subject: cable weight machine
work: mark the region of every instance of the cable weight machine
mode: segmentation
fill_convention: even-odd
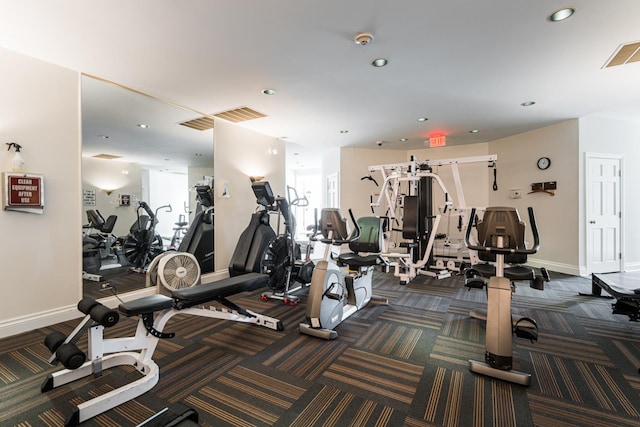
[[[434,250],[439,225],[443,216],[456,218],[461,232],[467,222],[469,207],[467,207],[458,165],[473,163],[487,163],[495,172],[497,155],[487,155],[436,160],[420,161],[413,155],[410,162],[370,166],[368,178],[375,182],[374,174],[381,174],[383,179],[380,192],[376,200],[371,201],[372,212],[378,211],[385,221],[382,257],[388,269],[393,269],[395,276],[399,278],[400,284],[407,284],[419,274],[439,278],[450,277],[452,271],[463,271],[465,261],[462,256],[462,243],[452,245],[447,234],[446,241],[449,248],[457,248],[458,253],[454,259],[435,259]],[[443,166],[450,167],[455,188],[456,198],[454,202],[442,179],[434,170]],[[497,186],[494,173],[494,191]],[[469,257],[473,259],[475,255],[470,252]]]

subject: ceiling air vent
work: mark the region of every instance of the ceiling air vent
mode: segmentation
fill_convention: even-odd
[[[121,156],[106,154],[99,154],[93,156],[94,158],[111,160],[114,159],[121,158]]]
[[[640,42],[634,42],[620,46],[614,54],[609,62],[604,67],[610,67],[640,61]]]
[[[178,124],[191,128],[202,131],[214,128],[214,122],[212,118],[204,116],[202,117],[183,122]]]
[[[265,117],[267,116],[247,107],[242,107],[236,109],[230,110],[215,114],[214,116],[221,118],[234,123],[255,119]]]

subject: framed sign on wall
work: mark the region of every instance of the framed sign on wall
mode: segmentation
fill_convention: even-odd
[[[5,172],[3,175],[3,209],[32,213],[42,214],[44,206],[44,184],[42,175],[19,173],[13,173]]]

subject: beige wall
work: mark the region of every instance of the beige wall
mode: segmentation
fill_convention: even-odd
[[[0,48],[0,136],[2,142],[15,142],[22,145],[27,172],[42,174],[44,178],[44,211],[42,215],[5,211],[0,211],[0,234],[3,240],[0,250],[1,277],[3,296],[0,300],[0,337],[37,327],[39,318],[48,317],[55,321],[66,320],[75,316],[75,306],[81,296],[81,241],[80,114],[80,77],[79,73],[43,62]],[[10,171],[10,163],[13,153],[0,149],[2,171]]]
[[[369,175],[368,166],[392,163],[405,162],[407,158],[407,152],[403,150],[369,149],[364,149],[349,147],[345,147],[340,150],[340,207],[346,217],[348,210],[351,207],[356,218],[364,216],[372,215],[370,207],[370,195],[379,193],[380,187],[376,187],[372,181],[368,180],[361,180],[362,177]],[[378,177],[375,178],[379,185],[382,185],[382,180]]]
[[[570,120],[561,123],[489,143],[489,151],[498,155],[498,174],[499,192],[490,192],[489,203],[494,206],[503,205],[516,207],[524,221],[528,222],[527,207],[533,207],[541,239],[541,247],[538,253],[530,257],[531,265],[544,266],[550,270],[576,275],[580,274],[578,255],[579,237],[579,213],[582,208],[579,203],[578,170],[579,163],[578,148],[578,120]],[[556,181],[558,188],[554,196],[542,193],[529,194],[532,182]],[[537,168],[536,161],[543,156],[551,158],[551,165],[549,169],[542,171]],[[520,199],[509,199],[509,189],[521,188],[524,196]]]
[[[257,207],[255,196],[252,191],[249,176],[264,176],[269,183],[275,195],[285,195],[285,144],[277,138],[266,136],[222,120],[216,120],[214,129],[215,133],[214,159],[215,181],[215,268],[216,272],[227,269],[239,236],[249,223],[251,215]],[[222,194],[225,183],[230,197],[223,197]],[[268,150],[276,148],[278,155],[271,155]]]

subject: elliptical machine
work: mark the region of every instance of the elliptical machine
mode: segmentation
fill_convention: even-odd
[[[296,220],[292,210],[293,206],[307,207],[310,201],[305,197],[300,198],[295,188],[287,186],[287,198],[278,196],[274,199],[280,216],[284,219],[284,234],[280,234],[269,244],[264,255],[262,266],[265,273],[269,274],[267,285],[272,291],[261,294],[261,298],[265,301],[272,299],[278,299],[289,305],[296,305],[300,298],[292,294],[311,282],[312,273],[315,265],[310,259],[310,245],[307,246],[305,258],[301,260],[301,252],[300,245],[295,241],[296,227]],[[271,192],[268,182],[254,182],[252,187],[257,197],[260,192]],[[280,223],[278,220],[278,231]]]
[[[82,244],[83,250],[83,279],[94,281],[101,281],[102,277],[99,273],[103,266],[102,260],[112,256],[118,257],[118,261],[120,261],[121,249],[119,245],[115,245],[117,239],[112,233],[117,219],[117,215],[111,215],[105,220],[99,211],[91,209],[86,211],[88,222],[83,228]]]
[[[334,328],[370,302],[387,305],[388,299],[372,295],[372,279],[374,267],[382,262],[378,254],[382,247],[381,219],[377,217],[364,217],[356,221],[350,209],[349,213],[355,228],[354,232],[349,236],[347,222],[339,209],[333,208],[324,208],[321,213],[319,228],[322,237],[318,238],[314,235],[311,239],[326,244],[323,259],[317,263],[313,271],[305,313],[306,322],[299,325],[299,332],[324,339],[335,339],[338,335]],[[336,265],[330,255],[332,246],[340,246],[348,243],[351,252],[338,255]],[[348,266],[349,272],[345,271],[338,266]]]
[[[487,302],[485,353],[485,362],[469,360],[470,371],[526,386],[530,385],[531,374],[512,370],[512,335],[533,341],[537,341],[538,334],[536,321],[529,318],[521,318],[514,323],[511,314],[512,281],[504,275],[505,256],[517,256],[521,257],[536,253],[539,248],[539,236],[532,207],[528,208],[530,224],[534,240],[533,248],[527,249],[525,245],[525,223],[521,221],[516,209],[511,207],[487,207],[482,220],[477,223],[478,244],[471,244],[470,236],[475,216],[475,208],[471,210],[470,220],[465,235],[465,244],[470,249],[478,251],[478,254],[487,254],[496,258],[496,273],[489,280],[487,287]]]

